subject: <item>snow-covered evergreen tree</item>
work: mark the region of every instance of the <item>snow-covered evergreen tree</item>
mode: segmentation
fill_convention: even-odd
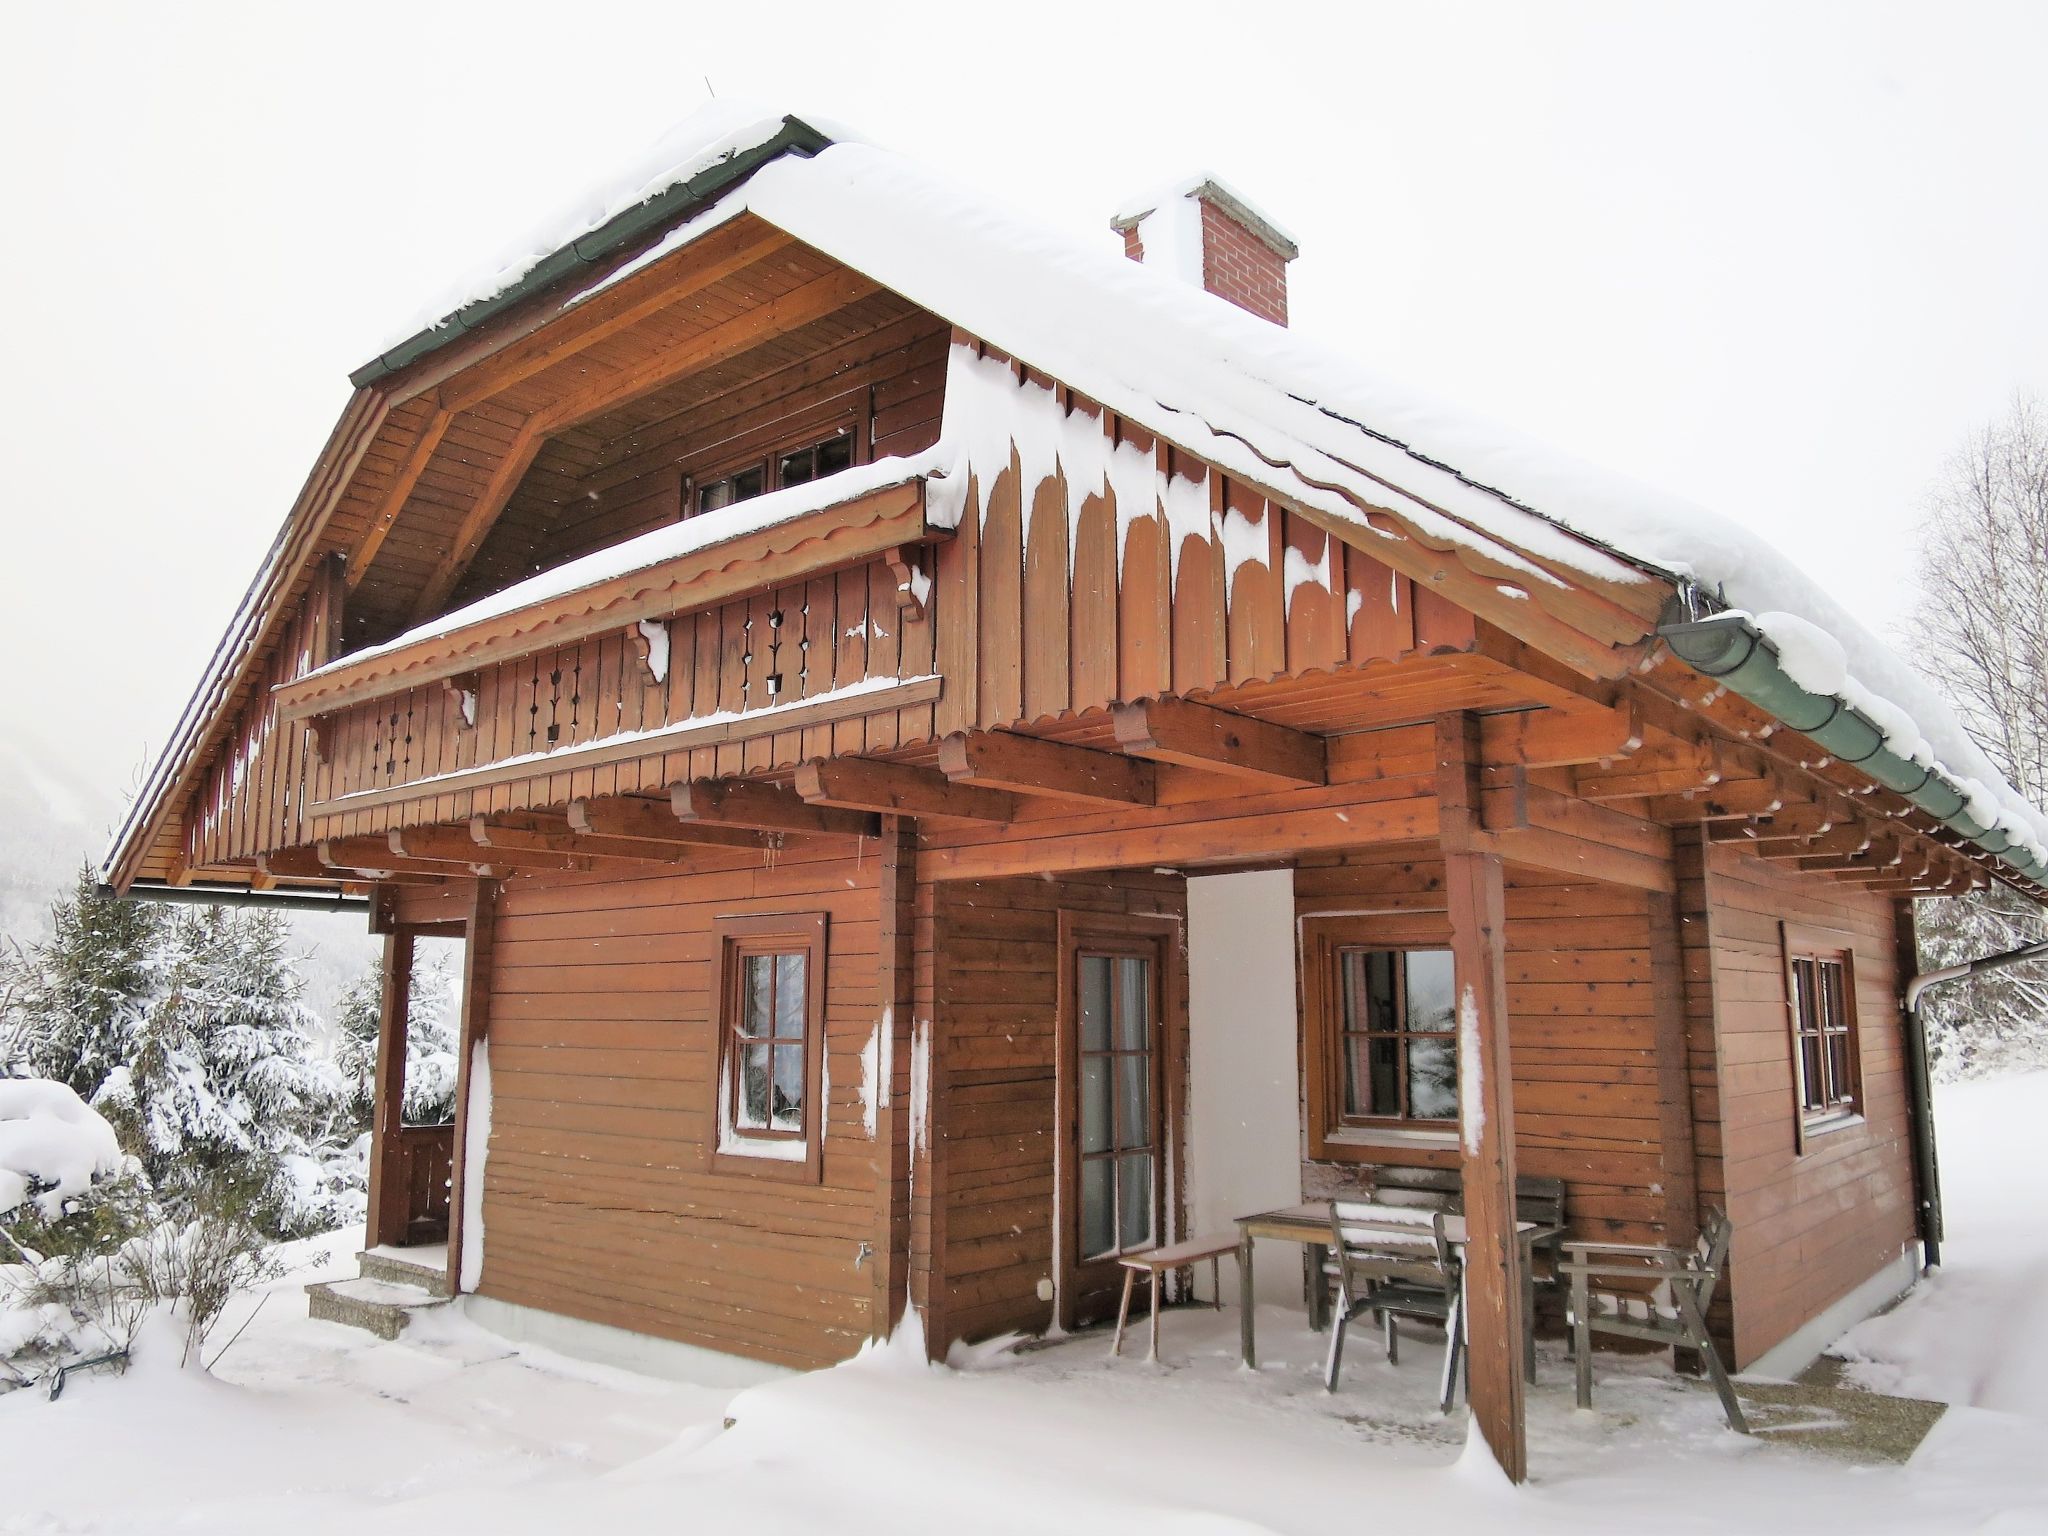
[[[163,925],[159,907],[106,894],[89,866],[79,871],[72,894],[52,904],[52,937],[10,957],[0,971],[0,996],[6,1003],[0,1018],[0,1073],[55,1079],[89,1100],[109,1074],[126,1062],[135,1030],[153,992],[155,958]]]
[[[454,986],[452,965],[446,957],[416,953],[409,998],[404,1120],[411,1125],[441,1124],[453,1120],[457,1080],[456,1022],[452,1007]],[[348,1120],[357,1132],[367,1132],[371,1125],[380,1027],[383,966],[381,961],[371,965],[344,991],[337,1011],[335,1058],[343,1080]]]
[[[86,874],[75,896],[58,904],[53,938],[19,953],[6,969],[0,1055],[8,1070],[64,1081],[110,1120],[171,1212],[199,1191],[235,1187],[270,1232],[288,1236],[326,1229],[348,1219],[361,1205],[362,1162],[345,1145],[353,1138],[342,1075],[321,1050],[288,947],[286,922],[275,913],[192,907],[171,913],[147,904],[104,897]]]

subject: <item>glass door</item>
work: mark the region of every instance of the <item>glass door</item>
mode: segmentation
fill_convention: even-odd
[[[1076,956],[1078,971],[1075,981],[1079,1120],[1078,1257],[1083,1262],[1097,1262],[1154,1246],[1160,1239],[1158,1213],[1162,1139],[1159,1100],[1159,1007],[1155,962],[1151,953],[1083,951]]]

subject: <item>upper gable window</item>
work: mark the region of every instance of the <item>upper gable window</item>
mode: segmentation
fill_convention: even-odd
[[[858,447],[854,429],[849,425],[822,439],[781,447],[761,460],[731,467],[717,478],[697,481],[689,505],[694,515],[712,511],[782,488],[803,484],[851,466],[856,460]]]

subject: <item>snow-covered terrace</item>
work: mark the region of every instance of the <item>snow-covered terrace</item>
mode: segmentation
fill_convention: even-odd
[[[1772,1437],[1745,1440],[1726,1431],[1710,1393],[1674,1380],[1660,1361],[1601,1357],[1595,1412],[1575,1412],[1565,1363],[1548,1352],[1531,1406],[1532,1484],[1516,1490],[1464,1446],[1464,1411],[1434,1412],[1435,1348],[1418,1337],[1393,1368],[1357,1340],[1338,1394],[1325,1394],[1315,1376],[1322,1344],[1284,1307],[1261,1313],[1262,1368],[1237,1365],[1233,1314],[1178,1310],[1165,1319],[1163,1364],[1111,1359],[1100,1332],[1018,1356],[970,1350],[954,1370],[928,1369],[899,1350],[807,1377],[703,1357],[678,1379],[628,1372],[517,1344],[451,1312],[424,1315],[396,1344],[305,1317],[300,1283],[351,1268],[355,1233],[295,1246],[304,1268],[278,1284],[211,1379],[166,1367],[161,1348],[127,1377],[79,1376],[55,1405],[33,1391],[0,1395],[0,1470],[8,1473],[7,1530],[347,1534],[435,1527],[517,1536],[571,1530],[648,1531],[1085,1533],[1137,1536],[1372,1529],[1605,1536],[1851,1531],[1867,1536],[2048,1530],[2048,1376],[2043,1224],[2013,1221],[2009,1169],[2048,1159],[2048,1075],[1943,1090],[1954,1243],[1943,1275],[1890,1316],[1864,1324],[1845,1341],[1852,1374],[1876,1387],[1955,1402],[1905,1466],[1858,1464],[1799,1447],[1827,1428],[1811,1415]],[[221,1337],[249,1320],[258,1298],[237,1302]]]

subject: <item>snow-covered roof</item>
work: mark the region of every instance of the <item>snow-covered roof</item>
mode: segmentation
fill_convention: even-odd
[[[1443,403],[1210,295],[1017,212],[898,154],[826,129],[833,142],[814,154],[785,153],[761,165],[665,236],[636,266],[674,251],[742,212],[750,212],[1127,418],[1253,484],[1285,483],[1302,506],[1368,528],[1360,504],[1391,510],[1424,542],[1475,553],[1526,587],[1626,589],[1694,581],[1753,614],[1847,698],[1884,726],[1896,750],[1934,764],[1996,808],[2000,825],[2048,860],[2048,818],[2015,793],[1933,687],[1794,563],[1741,524]],[[523,279],[541,283],[559,250],[635,206],[769,144],[796,120],[736,104],[718,104],[679,125],[652,150],[500,254],[428,308],[437,316],[513,294]],[[565,309],[617,278],[566,295]]]
[[[1554,568],[1609,582],[1688,579],[1757,615],[1775,637],[1803,624],[1840,648],[1840,666],[1818,669],[1891,732],[1893,747],[1982,790],[2007,830],[2048,856],[2048,818],[2014,791],[1935,689],[1798,565],[1742,524],[1389,380],[1337,352],[1009,208],[904,156],[865,142],[838,142],[814,156],[786,156],[763,166],[706,215],[662,242],[669,251],[741,210],[750,211],[992,344],[1215,463],[1259,481],[1284,466],[1306,487],[1343,486],[1398,512],[1423,534],[1469,545],[1499,542]],[[647,174],[644,161],[585,202],[589,218],[618,205],[619,188],[667,186],[738,144],[763,142],[785,119],[766,114],[749,124],[730,108],[685,121],[665,141],[676,155],[674,172]],[[1356,519],[1355,504],[1331,493],[1321,509]],[[1532,561],[1522,562],[1531,581],[1558,579]],[[492,269],[509,272],[531,253],[523,249]]]

